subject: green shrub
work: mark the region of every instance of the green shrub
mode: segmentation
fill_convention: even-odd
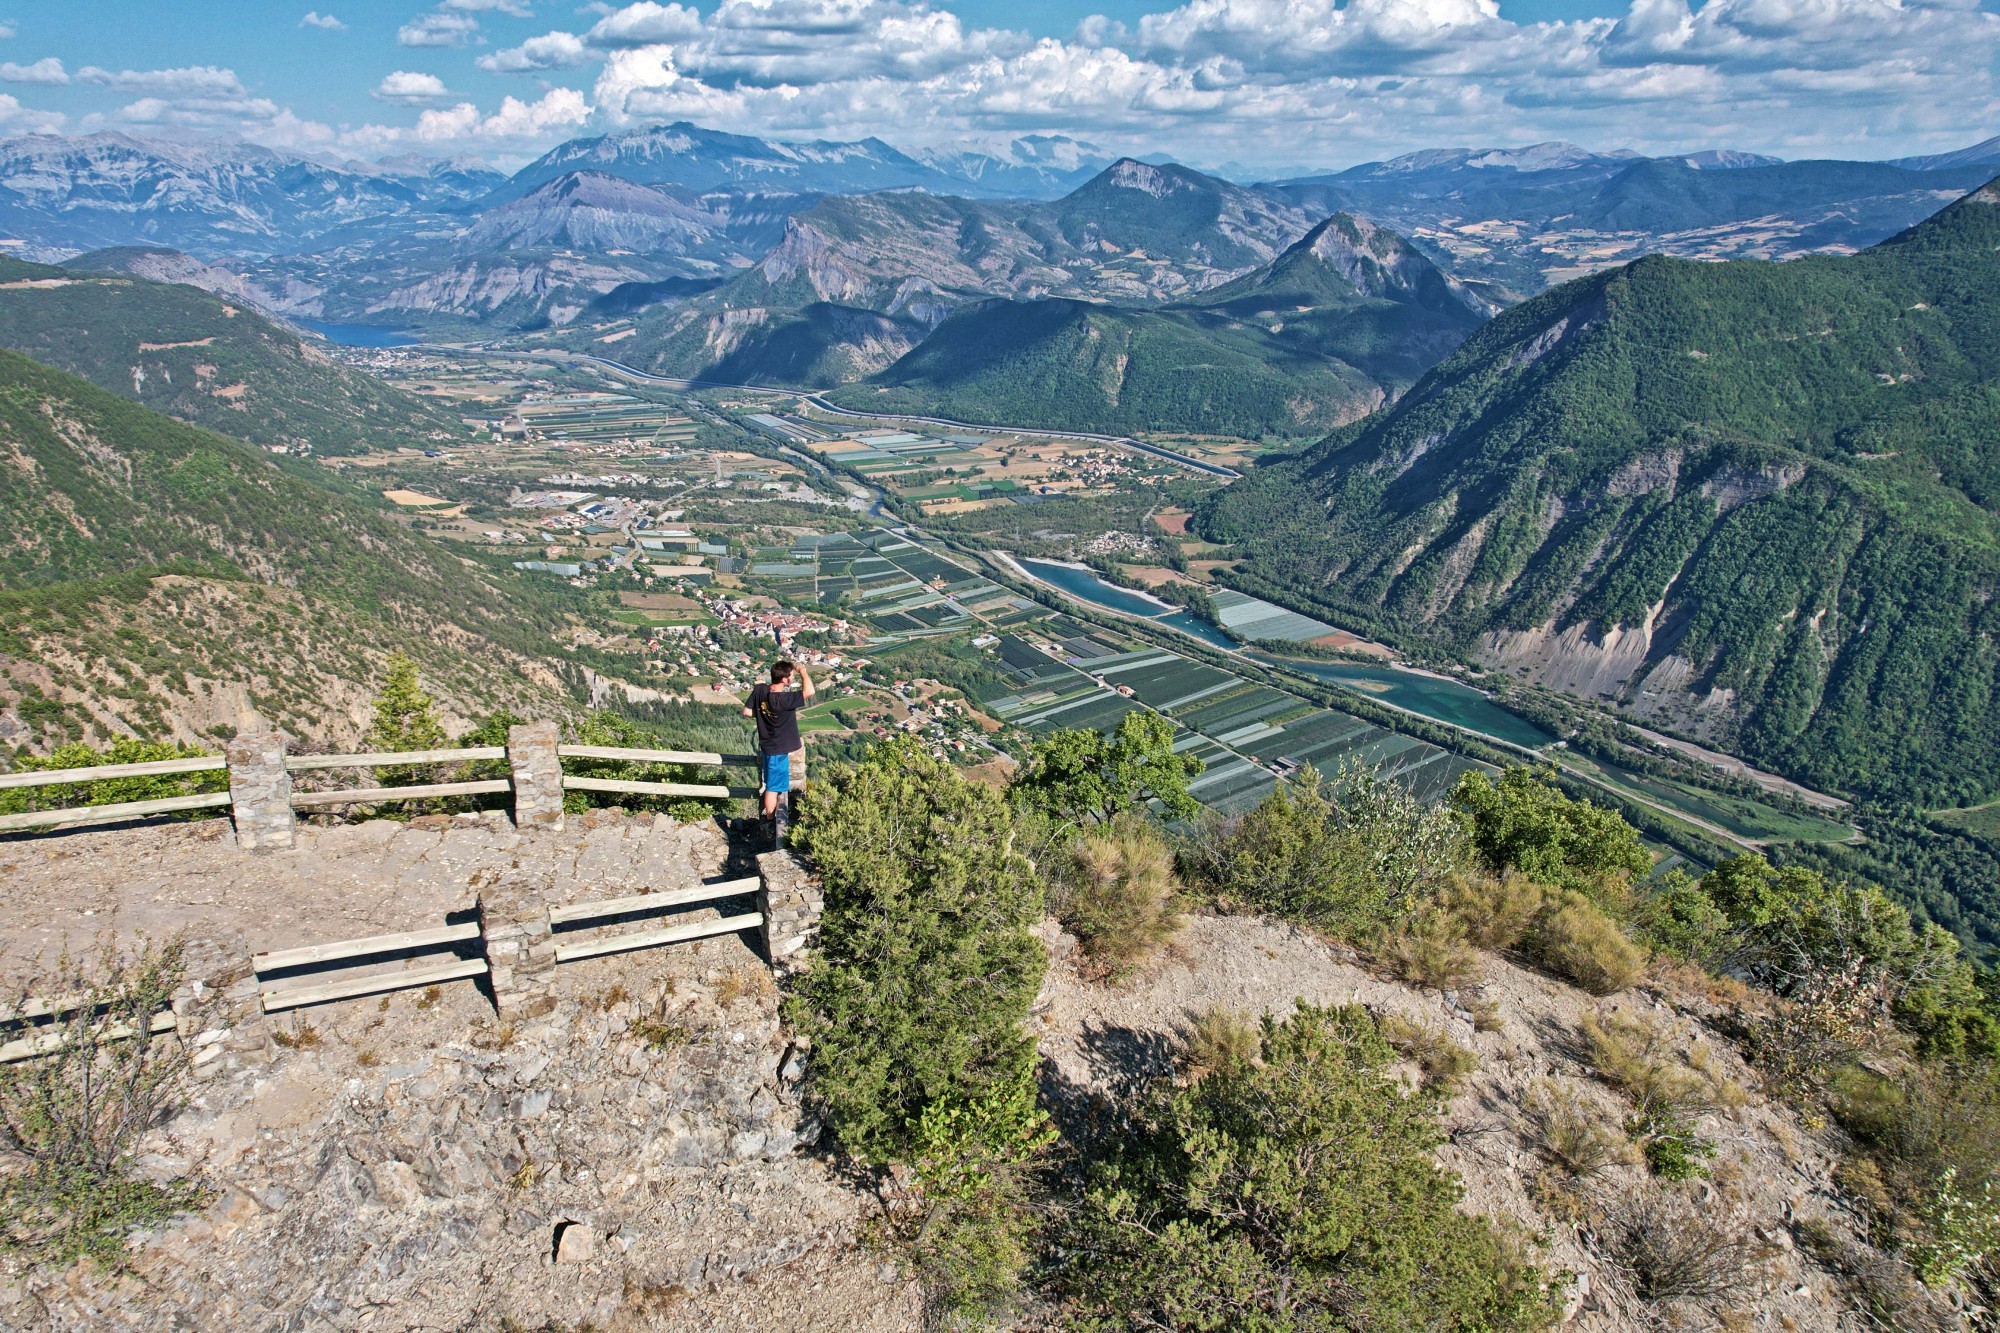
[[[1035,1107],[1035,1042],[1024,1026],[1047,960],[1030,930],[1042,912],[1042,894],[1034,867],[1015,845],[1014,812],[1001,794],[973,783],[910,740],[880,745],[863,764],[817,782],[801,805],[795,841],[820,873],[826,903],[817,949],[784,1010],[811,1045],[808,1093],[825,1112],[839,1144],[861,1164],[913,1163],[926,1222],[900,1234],[939,1300],[957,1309],[984,1304],[1014,1285],[1026,1254],[1019,1173],[1045,1140]]]
[[[1143,816],[1128,811],[1105,824],[1086,829],[1075,841],[1056,881],[1056,914],[1066,928],[1077,936],[1087,957],[1108,975],[1116,978],[1130,973],[1176,934],[1183,922],[1178,907],[1180,889],[1169,847],[1154,825]]]
[[[1483,1332],[1547,1327],[1554,1315],[1544,1279],[1482,1218],[1458,1211],[1459,1183],[1435,1162],[1442,1102],[1433,1090],[1408,1091],[1394,1074],[1395,1053],[1364,1009],[1302,1007],[1288,1022],[1265,1021],[1259,1062],[1230,1061],[1188,1087],[1160,1081],[1134,1106],[1134,1132],[1116,1139],[1062,1233],[1051,1283],[1067,1302],[1065,1326],[1081,1330],[1156,1328],[1205,1333],[1351,1328]]]
[[[1715,969],[1725,963],[1730,943],[1730,920],[1699,885],[1677,870],[1667,875],[1665,884],[1640,900],[1633,913],[1633,925],[1640,938],[1657,950],[1703,967]]]
[[[1643,974],[1646,960],[1643,952],[1627,938],[1618,924],[1579,893],[1563,893],[1552,902],[1535,921],[1522,942],[1522,951],[1536,966],[1597,996],[1611,995],[1630,986]]]
[[[917,1207],[901,1216],[900,1230],[937,1303],[954,1310],[972,1310],[1011,1294],[1028,1262],[1035,1226],[1029,1203],[1028,1169],[1034,1158],[1057,1139],[1038,1105],[1034,1084],[1024,1082],[996,1087],[989,1096],[970,1103],[934,1101],[920,1115],[912,1150]]]
[[[1046,966],[1044,952],[1029,930],[1041,914],[1042,894],[1033,866],[1015,849],[1012,812],[997,792],[968,782],[954,769],[911,742],[880,745],[865,764],[816,782],[800,808],[795,841],[821,875],[825,904],[817,952],[787,1005],[788,1014],[812,1043],[812,1092],[829,1112],[842,1144],[864,1161],[906,1160],[923,1109],[940,1098],[967,1104],[1031,1076],[1035,1042],[1022,1027]]]
[[[121,803],[227,791],[227,773],[218,770],[209,772],[100,779],[94,781],[0,790],[0,814],[7,814]],[[43,772],[117,764],[135,764],[207,756],[213,752],[197,746],[123,738],[101,749],[80,743],[59,745],[45,757],[26,756],[15,760],[16,772]],[[208,817],[209,811],[187,812],[190,818]]]
[[[1452,802],[1470,818],[1473,844],[1489,869],[1497,873],[1513,868],[1537,882],[1582,894],[1599,903],[1621,903],[1632,880],[1648,871],[1652,862],[1636,832],[1617,812],[1563,795],[1544,773],[1524,766],[1507,769],[1496,782],[1477,770],[1466,772],[1452,793]]]
[[[1463,869],[1466,855],[1463,822],[1453,810],[1416,801],[1403,789],[1358,768],[1346,768],[1329,782],[1308,767],[1246,815],[1230,821],[1211,816],[1199,823],[1182,850],[1183,874],[1219,896],[1353,940],[1368,939],[1399,920],[1408,906]]]
[[[1205,768],[1199,756],[1174,752],[1174,725],[1162,715],[1138,710],[1124,716],[1112,737],[1090,728],[1054,731],[1035,744],[1028,764],[1009,789],[1020,804],[1054,819],[1066,821],[1109,820],[1118,814],[1139,809],[1148,797],[1157,798],[1172,817],[1193,818],[1202,808],[1187,787]]]

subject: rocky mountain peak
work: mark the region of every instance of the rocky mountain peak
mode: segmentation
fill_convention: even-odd
[[[1171,173],[1156,166],[1129,158],[1121,158],[1108,167],[1098,180],[1111,187],[1139,191],[1157,198],[1163,198],[1170,194],[1193,188],[1193,184],[1178,173]]]

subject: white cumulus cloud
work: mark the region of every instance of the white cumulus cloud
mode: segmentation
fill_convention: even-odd
[[[397,44],[407,47],[462,47],[478,29],[477,20],[463,13],[435,12],[416,17],[400,27],[397,33]]]
[[[78,70],[75,77],[81,82],[99,85],[123,92],[141,92],[173,97],[192,96],[217,97],[246,95],[246,89],[233,70],[214,66],[194,66],[166,69],[113,71],[88,64]]]
[[[63,128],[66,119],[61,113],[24,107],[13,95],[0,93],[0,129],[12,134],[33,133],[55,133]]]
[[[299,27],[311,27],[329,31],[344,31],[347,25],[332,14],[322,14],[316,11],[309,11],[300,21]]]
[[[1620,17],[1522,24],[1507,17],[1506,0],[1190,0],[1126,22],[1091,16],[1065,40],[970,25],[930,0],[718,0],[711,9],[646,0],[617,7],[588,6],[596,21],[578,31],[554,30],[480,59],[489,72],[521,74],[596,66],[592,98],[601,128],[679,117],[753,134],[883,135],[915,145],[972,136],[1040,131],[1092,135],[1129,151],[1159,151],[1199,161],[1341,164],[1421,146],[1520,143],[1557,138],[1664,151],[1719,144],[1805,155],[1821,144],[1854,153],[1880,142],[1883,155],[1977,139],[2000,123],[2000,17],[1973,0],[1700,0],[1630,0]]]
[[[450,91],[439,77],[430,73],[398,70],[385,76],[370,95],[379,100],[414,105],[427,104],[450,96]]]
[[[0,62],[0,80],[5,82],[54,86],[67,85],[70,81],[70,76],[59,59],[55,57],[45,57],[30,64],[25,65],[14,62]]]
[[[572,68],[589,63],[593,53],[580,38],[568,32],[554,31],[544,35],[528,39],[519,46],[479,57],[476,62],[480,68],[497,73],[524,73],[544,70]]]

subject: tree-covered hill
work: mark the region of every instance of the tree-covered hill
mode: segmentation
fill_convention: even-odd
[[[28,686],[99,718],[146,719],[160,732],[219,692],[260,697],[302,725],[325,726],[343,705],[337,693],[315,693],[326,680],[351,692],[365,692],[380,653],[399,648],[425,660],[449,697],[465,702],[517,698],[554,683],[546,667],[535,664],[560,613],[523,582],[475,567],[372,510],[309,479],[294,465],[225,437],[167,418],[16,353],[0,351],[0,508],[9,518],[0,546],[0,697],[17,712]]]
[[[1384,635],[1442,646],[1554,685],[1609,697],[1635,713],[1723,741],[1750,758],[1810,783],[1887,798],[1964,802],[2000,787],[2000,703],[1994,696],[2000,622],[2000,358],[2000,190],[1989,185],[1901,235],[1857,256],[1711,264],[1654,257],[1557,288],[1500,316],[1422,380],[1395,406],[1224,492],[1199,519],[1205,536],[1246,545],[1245,584]]]
[[[266,447],[309,446],[316,454],[331,455],[465,438],[468,430],[458,419],[427,401],[332,360],[302,337],[245,307],[197,287],[36,265],[0,258],[0,346],[14,349],[169,415]]]
[[[1156,308],[1138,309],[1074,300],[990,301],[953,315],[902,359],[867,383],[834,391],[835,400],[862,409],[938,412],[965,420],[1097,431],[1175,430],[1253,436],[1304,436],[1353,420],[1400,392],[1484,321],[1486,305],[1394,234],[1343,214],[1326,220],[1265,267],[1198,296]]]

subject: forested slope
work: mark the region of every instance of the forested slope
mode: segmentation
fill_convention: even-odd
[[[339,454],[465,438],[469,431],[455,417],[422,398],[333,361],[293,332],[240,305],[194,287],[54,268],[0,258],[0,347],[9,347],[169,415],[263,446],[308,446],[319,454]]]
[[[1965,802],[1994,790],[2000,726],[1994,691],[2000,584],[2000,314],[2000,190],[1989,185],[1917,227],[1858,256],[1709,264],[1655,257],[1558,288],[1495,319],[1392,408],[1223,493],[1199,519],[1205,536],[1246,544],[1244,583],[1380,633],[1439,644],[1727,742],[1748,757],[1813,784],[1886,798]]]
[[[230,708],[252,701],[303,726],[332,727],[374,680],[376,659],[397,648],[424,659],[448,699],[470,708],[550,689],[554,677],[537,661],[561,612],[524,581],[474,568],[441,548],[247,445],[165,417],[12,352],[0,352],[0,509],[10,520],[0,541],[0,701],[15,718],[1,717],[0,738],[28,744],[49,739],[20,722],[22,700],[44,696],[73,705],[74,718],[95,717],[102,733],[143,720],[160,732],[186,729],[188,718],[227,720],[210,696],[227,694]]]

